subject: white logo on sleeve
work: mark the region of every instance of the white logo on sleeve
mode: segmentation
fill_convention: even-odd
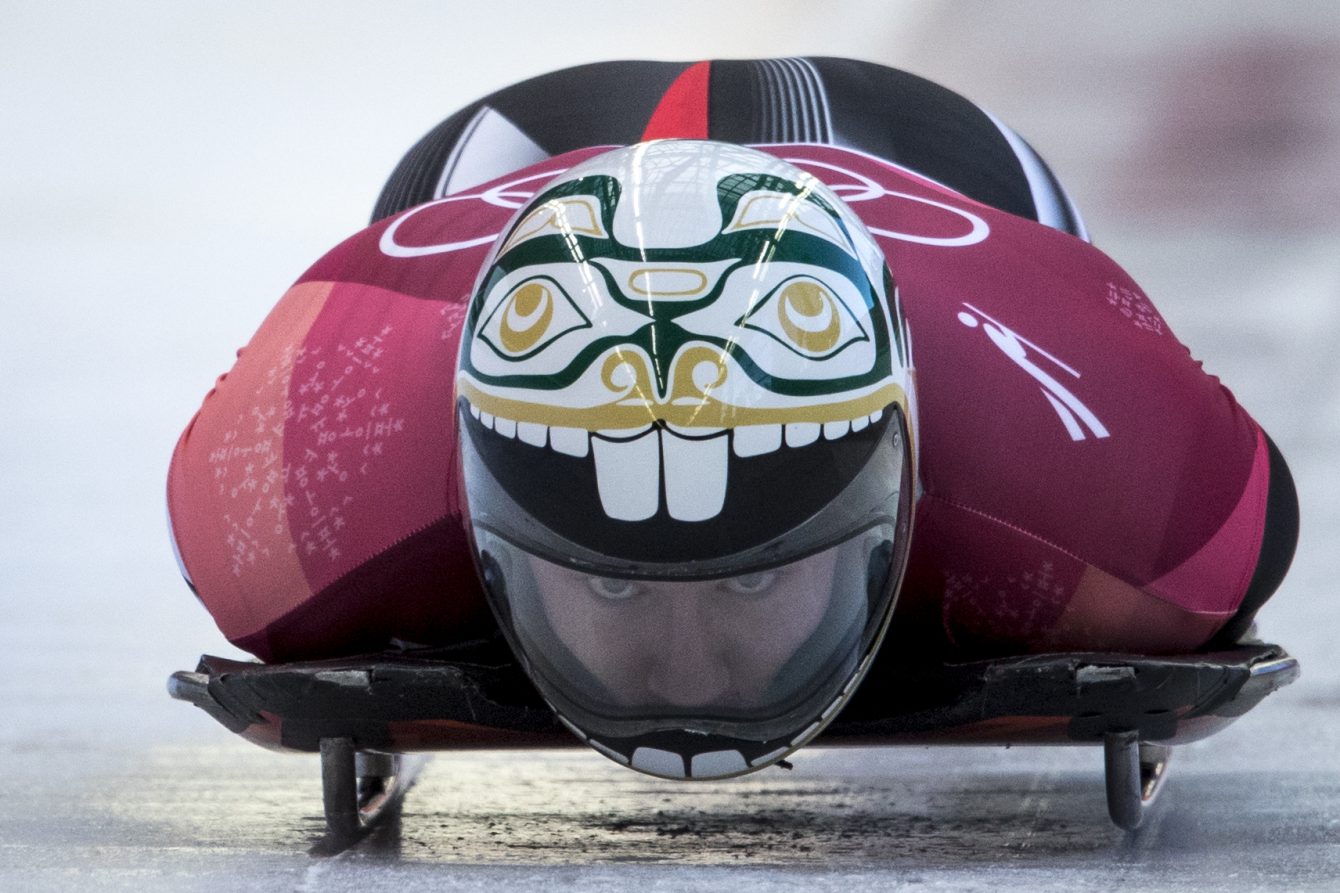
[[[1040,356],[1060,370],[1076,379],[1081,378],[1080,373],[1062,361],[971,304],[964,302],[965,311],[958,312],[958,320],[968,328],[980,328],[998,349],[1039,383],[1041,392],[1059,417],[1072,441],[1086,440],[1086,431],[1097,439],[1108,438],[1109,432],[1093,412],[1069,390],[1033,360]]]

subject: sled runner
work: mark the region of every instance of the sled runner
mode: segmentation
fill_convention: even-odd
[[[1108,811],[1114,823],[1127,831],[1137,828],[1164,781],[1171,747],[1212,735],[1298,676],[1298,662],[1279,646],[1251,641],[1221,650],[1178,656],[1150,656],[1098,653],[1041,654],[916,668],[875,666],[855,698],[817,739],[825,745],[952,744],[1100,744],[1104,751]],[[397,809],[422,764],[421,752],[462,749],[577,746],[582,742],[560,724],[500,642],[492,641],[433,651],[406,651],[355,658],[270,665],[203,656],[196,670],[173,673],[167,686],[172,697],[198,705],[231,731],[266,748],[321,754],[327,836],[320,848],[328,853],[348,846]]]

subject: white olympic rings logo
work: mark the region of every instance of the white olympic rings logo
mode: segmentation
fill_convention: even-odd
[[[785,160],[800,167],[819,168],[844,175],[855,182],[825,184],[847,202],[854,203],[890,198],[909,201],[950,212],[968,223],[970,228],[965,235],[942,237],[894,231],[868,226],[874,236],[935,247],[965,247],[980,243],[988,237],[991,228],[983,218],[967,210],[933,199],[887,189],[870,178],[837,165],[811,159],[789,158]],[[413,258],[457,251],[492,243],[499,235],[494,233],[460,241],[418,246],[404,245],[396,241],[396,235],[402,225],[423,211],[449,203],[476,200],[501,208],[518,209],[535,196],[537,190],[517,188],[536,180],[548,180],[564,172],[568,168],[556,168],[508,181],[481,192],[450,196],[415,207],[396,219],[382,234],[378,247],[384,255],[399,258]]]

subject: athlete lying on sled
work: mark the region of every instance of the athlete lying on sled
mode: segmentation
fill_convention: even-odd
[[[389,752],[549,740],[555,717],[608,758],[660,777],[722,778],[775,764],[833,723],[831,739],[1107,740],[1110,760],[1135,759],[1137,742],[1190,740],[1222,726],[1296,671],[1280,649],[1237,643],[1287,569],[1297,532],[1296,499],[1285,462],[1269,438],[1175,338],[1139,286],[1089,242],[1069,197],[1020,137],[960,97],[912,76],[862,63],[819,59],[720,63],[614,63],[558,72],[500,92],[448,119],[408,155],[383,194],[375,223],[326,254],[287,292],[181,437],[169,473],[170,523],[185,575],[227,637],[271,667],[208,659],[174,686],[250,738],[277,746]],[[515,680],[518,664],[553,713]],[[1163,752],[1145,749],[1147,776]]]

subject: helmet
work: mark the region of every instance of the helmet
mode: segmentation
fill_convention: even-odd
[[[643,143],[597,155],[561,174],[516,214],[484,264],[463,328],[456,392],[464,506],[481,578],[504,633],[541,694],[569,728],[607,757],[656,776],[705,778],[743,774],[775,762],[814,737],[856,689],[886,629],[908,548],[914,475],[909,346],[893,280],[870,234],[833,191],[793,165],[761,152],[726,143],[676,140]]]

